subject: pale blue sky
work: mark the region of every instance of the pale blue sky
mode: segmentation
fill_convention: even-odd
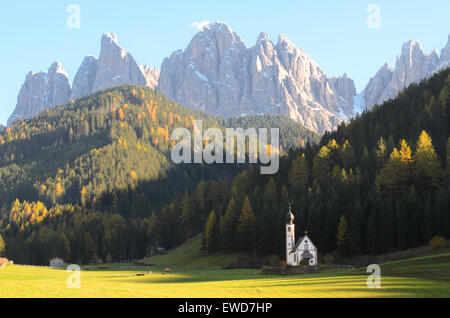
[[[85,54],[99,55],[101,33],[115,32],[123,46],[130,51],[138,63],[160,66],[163,59],[177,49],[184,49],[198,30],[189,25],[193,22],[223,20],[242,37],[247,46],[253,46],[259,33],[265,31],[275,43],[279,33],[285,34],[298,46],[302,47],[328,75],[335,76],[346,72],[355,80],[358,92],[362,90],[370,78],[386,61],[393,65],[403,43],[410,39],[420,41],[427,53],[445,46],[450,29],[450,0],[409,1],[403,0],[389,1],[367,0],[318,0],[314,1],[284,0],[271,1],[235,0],[214,1],[210,0],[120,1],[49,0],[33,1],[16,0],[0,3],[1,48],[0,53],[1,68],[0,87],[0,123],[4,124],[16,105],[17,95],[27,73],[31,70],[36,71],[47,70],[54,60],[62,62],[72,80]],[[66,25],[68,14],[65,9],[73,3],[81,7],[81,29],[69,29]],[[376,3],[381,9],[381,29],[368,29],[366,22],[369,15],[366,10],[370,3]]]

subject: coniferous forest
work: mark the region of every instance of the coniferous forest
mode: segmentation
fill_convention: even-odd
[[[56,255],[75,262],[88,262],[98,258],[120,260],[142,258],[154,247],[160,245],[170,247],[203,230],[204,221],[201,214],[180,232],[171,232],[172,219],[162,217],[164,207],[173,200],[181,200],[185,195],[203,187],[208,188],[210,200],[215,200],[214,193],[219,193],[246,165],[214,165],[172,164],[170,157],[170,151],[175,142],[170,139],[171,132],[177,127],[186,127],[192,131],[194,120],[202,120],[204,129],[215,127],[224,130],[230,123],[179,105],[153,90],[137,86],[127,85],[100,92],[67,105],[48,110],[33,119],[18,121],[12,126],[0,132],[0,233],[7,242],[6,254],[17,262],[37,264],[46,264],[50,258]],[[287,119],[278,117],[264,116],[264,124],[269,126],[272,120],[287,126],[281,129],[281,148],[288,149],[296,139],[303,144],[319,141],[318,135]],[[111,247],[116,244],[117,249]]]
[[[411,85],[397,97],[341,125],[336,132],[326,134],[321,138],[297,124],[280,116],[262,116],[224,120],[185,108],[151,89],[128,85],[106,90],[66,105],[49,110],[32,119],[20,121],[0,132],[0,234],[5,243],[5,255],[18,263],[47,264],[50,258],[57,256],[72,262],[87,263],[98,260],[113,261],[139,259],[149,255],[154,247],[172,248],[203,232],[204,253],[239,252],[260,255],[284,255],[285,217],[290,202],[296,219],[297,237],[307,229],[322,255],[336,251],[343,256],[385,253],[426,244],[435,235],[450,237],[450,69],[420,83]],[[281,149],[280,170],[274,175],[261,175],[257,165],[188,164],[176,165],[171,163],[170,150],[175,143],[170,138],[171,130],[180,127],[192,128],[196,119],[203,120],[203,127],[280,127]]]

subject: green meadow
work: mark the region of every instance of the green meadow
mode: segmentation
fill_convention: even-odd
[[[381,289],[369,289],[366,284],[368,275],[364,269],[333,271],[326,271],[318,274],[291,276],[270,276],[262,275],[260,270],[249,269],[226,270],[209,268],[195,269],[178,266],[171,268],[173,272],[169,274],[164,273],[164,267],[160,265],[150,266],[136,266],[132,264],[111,264],[111,269],[101,270],[95,267],[91,270],[81,269],[81,289],[71,289],[67,287],[66,281],[70,274],[64,270],[39,267],[8,265],[0,269],[0,297],[18,297],[35,298],[48,297],[93,298],[115,297],[136,298],[171,297],[194,298],[198,297],[239,298],[304,298],[313,297],[317,298],[338,297],[450,297],[450,252],[440,252],[432,255],[387,263],[381,265]],[[145,273],[145,276],[135,277],[136,273]],[[148,270],[153,271],[149,276]]]

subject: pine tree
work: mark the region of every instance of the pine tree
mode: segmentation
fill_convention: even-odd
[[[381,253],[386,253],[390,252],[393,248],[394,244],[394,236],[392,232],[392,226],[395,222],[395,218],[393,216],[393,212],[391,208],[392,204],[390,200],[383,200],[376,198],[372,209],[374,213],[375,227],[375,243],[377,251]]]
[[[356,157],[355,152],[348,140],[346,140],[344,144],[340,149],[340,157],[343,164],[344,168],[348,169],[354,166]]]
[[[358,198],[356,198],[353,205],[352,213],[349,218],[349,225],[348,238],[349,242],[348,246],[349,248],[348,255],[358,255],[361,251],[361,233],[362,213],[362,209],[361,204]]]
[[[70,243],[65,234],[66,233],[62,233],[60,236],[59,240],[60,246],[60,253],[57,253],[64,259],[69,259],[71,255],[71,252]]]
[[[444,175],[445,183],[448,185],[450,185],[450,137],[449,137],[447,142],[446,151],[446,167]]]
[[[327,146],[323,146],[319,151],[313,161],[313,176],[319,180],[322,180],[327,177],[328,174],[330,170],[330,150]]]
[[[370,164],[370,157],[368,149],[366,145],[364,145],[363,150],[363,152],[360,159],[360,163],[361,167],[366,168],[368,168]]]
[[[96,248],[93,240],[90,234],[88,233],[86,233],[84,237],[84,258],[86,262],[91,262],[95,260],[97,256],[96,252]]]
[[[379,161],[383,162],[385,159],[388,152],[386,141],[381,136],[377,143],[377,145],[376,154]]]
[[[185,241],[189,240],[192,236],[193,228],[192,224],[193,222],[193,209],[192,205],[191,198],[189,197],[187,192],[186,191],[182,201],[182,208],[180,220],[183,228],[184,235],[184,239]]]
[[[4,241],[1,235],[0,236],[0,257],[4,256],[5,254],[6,246]]]
[[[242,207],[241,212],[238,223],[238,244],[242,250],[249,251],[253,251],[255,247],[255,225],[256,219],[248,196],[246,196]]]
[[[415,181],[415,186],[416,190],[420,193],[424,191],[430,191],[439,187],[440,185],[440,176],[441,174],[439,161],[434,149],[430,136],[423,130],[417,141],[416,152],[415,151],[413,170]]]
[[[232,197],[229,203],[226,211],[220,225],[221,229],[221,233],[222,247],[225,251],[230,252],[236,248],[236,244],[235,237],[236,227],[239,215],[236,207],[236,203],[234,198]]]
[[[411,182],[411,177],[410,168],[412,160],[411,154],[411,150],[404,139],[400,142],[400,150],[394,148],[387,163],[380,173],[377,177],[375,182],[378,194],[393,194],[408,190]]]
[[[410,230],[406,208],[404,202],[400,200],[395,202],[396,227],[397,241],[397,248],[401,250],[405,250],[409,245],[409,234]]]
[[[400,158],[403,164],[408,165],[412,163],[412,154],[411,149],[408,145],[405,139],[402,139],[400,142],[400,150],[399,152]]]
[[[376,222],[375,211],[368,211],[367,219],[366,224],[366,229],[365,233],[366,239],[365,238],[366,246],[366,252],[371,255],[375,255],[378,251],[377,246],[377,226]]]
[[[307,160],[304,153],[302,156],[294,160],[292,164],[292,167],[289,174],[289,179],[291,183],[294,187],[305,187],[309,182],[309,168]]]
[[[277,204],[278,200],[277,187],[276,183],[273,177],[271,177],[268,182],[265,188],[264,195],[264,201],[268,203],[273,207],[273,205]]]
[[[349,229],[347,220],[343,214],[340,218],[337,228],[337,235],[336,233],[337,244],[341,255],[348,255],[348,241]]]
[[[212,211],[209,216],[205,229],[204,240],[205,250],[209,253],[213,253],[219,250],[219,237],[218,222],[215,211]]]

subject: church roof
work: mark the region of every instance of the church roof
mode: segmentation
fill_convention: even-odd
[[[311,240],[306,234],[305,232],[305,235],[301,237],[298,239],[296,244],[293,248],[291,252],[292,253],[294,253],[298,248],[306,236],[309,240],[309,244],[310,242],[314,247],[314,245]]]
[[[302,253],[302,258],[305,259],[312,259],[315,257],[310,253],[308,252],[310,251],[304,251],[306,252]]]
[[[303,240],[305,237],[306,236],[303,236],[298,239],[296,244],[293,248],[291,252],[293,252],[291,253],[295,252],[300,245]]]

